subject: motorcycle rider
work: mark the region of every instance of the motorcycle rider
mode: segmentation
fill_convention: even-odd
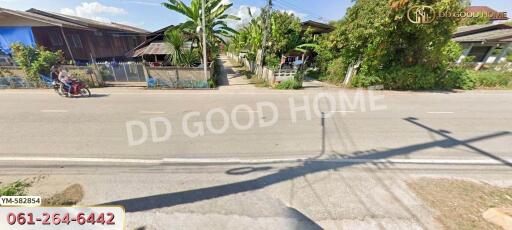
[[[59,74],[58,75],[58,79],[62,84],[68,88],[68,96],[71,96],[72,84],[71,77],[69,73],[64,68],[60,67],[58,67]]]

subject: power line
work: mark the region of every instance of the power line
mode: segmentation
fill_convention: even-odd
[[[274,3],[277,5],[279,5],[282,7],[286,10],[286,8],[292,9],[298,13],[306,13],[306,18],[314,19],[325,18],[324,16],[318,14],[304,8],[293,3],[289,2],[285,0],[278,0]]]

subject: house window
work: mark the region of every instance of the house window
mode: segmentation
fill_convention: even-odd
[[[476,62],[483,62],[486,56],[492,47],[488,46],[476,46],[472,48],[468,55],[469,56],[474,56]]]
[[[63,44],[63,42],[61,36],[58,34],[53,33],[49,33],[50,43],[51,41],[52,46],[62,46]]]
[[[73,34],[67,37],[69,41],[68,41],[73,48],[83,48],[83,46],[79,35],[77,34]]]

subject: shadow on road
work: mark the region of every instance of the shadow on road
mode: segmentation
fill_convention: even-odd
[[[436,147],[451,148],[457,146],[462,146],[467,147],[483,155],[499,161],[508,166],[512,166],[509,162],[485,151],[472,146],[471,143],[510,135],[510,132],[499,132],[487,135],[464,140],[459,140],[449,136],[445,132],[436,130],[429,127],[418,122],[417,118],[407,118],[403,120],[443,137],[445,139],[430,142],[417,144],[384,151],[372,151],[365,154],[360,154],[353,156],[346,156],[344,161],[319,161],[314,158],[304,162],[299,166],[282,169],[274,173],[250,180],[221,185],[184,191],[123,200],[115,201],[103,205],[120,205],[124,206],[127,212],[135,212],[186,204],[250,191],[258,190],[271,185],[301,177],[306,175],[324,171],[335,170],[356,165],[365,164],[369,160],[380,160],[402,155],[406,155],[419,151]],[[323,152],[326,149],[322,147]]]

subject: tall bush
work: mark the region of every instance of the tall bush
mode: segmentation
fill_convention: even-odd
[[[13,59],[17,62],[27,75],[27,80],[31,82],[38,83],[40,80],[39,74],[50,75],[50,67],[62,61],[63,54],[62,51],[52,52],[47,50],[43,47],[39,47],[35,48],[31,46],[24,45],[20,43],[16,43],[11,46],[13,53]]]
[[[407,14],[411,7],[419,5],[430,5],[438,12],[462,12],[466,6],[458,0],[436,0],[432,1],[422,0],[392,0],[388,1],[376,0],[357,0],[353,7],[349,9],[344,19],[336,24],[336,28],[334,32],[324,38],[323,44],[331,48],[331,54],[321,54],[320,56],[342,57],[343,65],[348,66],[357,62],[361,62],[361,67],[358,75],[351,83],[357,87],[366,87],[376,83],[384,84],[387,88],[400,89],[420,89],[445,88],[442,84],[451,67],[450,62],[461,53],[460,47],[451,41],[451,35],[457,28],[459,20],[452,18],[439,18],[428,24],[414,24],[408,20]]]

